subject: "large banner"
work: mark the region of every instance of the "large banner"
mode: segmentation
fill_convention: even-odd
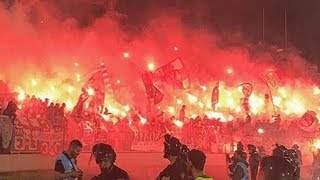
[[[38,120],[36,119],[19,118],[15,120],[14,135],[14,142],[13,151],[22,152],[26,152],[31,153],[29,152],[39,153],[39,144],[40,132],[42,128],[38,122]]]

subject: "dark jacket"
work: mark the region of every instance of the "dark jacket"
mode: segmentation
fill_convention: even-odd
[[[92,180],[119,180],[117,179],[126,180],[130,180],[128,173],[122,169],[114,165],[107,171],[103,172],[99,175],[93,178]]]
[[[187,175],[188,175],[187,171],[187,167],[185,161],[180,158],[176,158],[178,159],[172,164],[171,164],[164,169],[160,174],[157,179],[161,180],[162,177],[170,177],[170,180],[183,180],[187,179]]]

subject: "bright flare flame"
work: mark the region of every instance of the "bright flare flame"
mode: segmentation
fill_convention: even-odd
[[[20,91],[18,95],[18,101],[24,101],[26,97],[26,93],[25,95],[24,91]]]
[[[207,91],[207,87],[205,86],[201,86],[202,91],[205,91],[203,92]]]
[[[139,116],[140,118],[140,123],[143,125],[147,123],[147,119],[141,116],[141,115]]]
[[[256,131],[260,134],[263,134],[264,133],[264,129],[260,128]]]
[[[228,74],[233,74],[233,72],[234,72],[232,68],[227,68],[226,71]]]
[[[176,101],[178,105],[181,105],[183,101],[181,99],[177,99],[177,101]]]
[[[182,128],[184,124],[182,121],[178,120],[173,120],[173,124],[177,126],[178,128]]]
[[[316,86],[316,87],[313,88],[313,94],[315,95],[319,95],[320,93],[320,88]]]
[[[169,106],[168,108],[168,112],[173,115],[175,112],[175,108],[173,106]]]
[[[94,89],[90,87],[90,88],[87,89],[87,92],[89,96],[93,96],[95,93]]]
[[[148,70],[150,71],[154,71],[155,69],[155,65],[153,63],[149,63],[148,66]]]
[[[130,56],[129,52],[124,52],[123,55],[123,57],[127,59],[127,58],[131,57]]]
[[[212,112],[207,113],[208,118],[211,119],[220,119],[221,122],[226,122],[226,119],[222,113],[216,112],[210,111]]]
[[[188,99],[191,104],[193,104],[197,102],[198,100],[199,99],[195,96],[190,94],[188,94]]]
[[[37,84],[37,81],[34,79],[31,80],[31,85],[34,86],[38,85]]]

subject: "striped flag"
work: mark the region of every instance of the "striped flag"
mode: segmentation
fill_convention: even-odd
[[[262,75],[264,80],[267,84],[269,88],[273,89],[277,89],[279,87],[278,76],[276,73],[277,72],[272,71],[268,71],[266,72]]]
[[[82,92],[78,100],[78,102],[72,113],[73,115],[78,116],[82,114],[82,110],[85,102],[88,103],[88,108],[93,110],[94,112],[99,109],[100,109],[101,112],[103,109],[104,104],[105,96],[106,93],[111,94],[113,94],[112,86],[111,81],[110,75],[107,70],[106,66],[103,65],[91,72],[88,76],[90,77],[88,81],[86,82],[82,88]]]

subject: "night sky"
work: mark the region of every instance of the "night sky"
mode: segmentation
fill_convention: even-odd
[[[284,12],[287,11],[287,26],[289,46],[293,46],[300,50],[303,56],[312,62],[320,64],[320,24],[320,0],[117,0],[116,9],[119,12],[127,16],[127,17],[122,23],[124,27],[139,32],[139,28],[147,25],[152,18],[163,12],[172,10],[181,12],[183,21],[188,25],[197,28],[207,28],[216,33],[231,32],[229,33],[241,32],[244,40],[240,43],[257,43],[262,41],[262,9],[265,8],[265,41],[266,43],[284,47]],[[76,18],[79,22],[79,26],[84,28],[91,25],[90,24],[96,19],[108,13],[108,0],[55,0],[54,2],[50,0],[43,0],[61,12],[56,16],[62,20],[71,17]],[[31,21],[33,22],[38,19],[34,12],[30,11]],[[15,1],[5,0],[0,0],[12,6]]]

